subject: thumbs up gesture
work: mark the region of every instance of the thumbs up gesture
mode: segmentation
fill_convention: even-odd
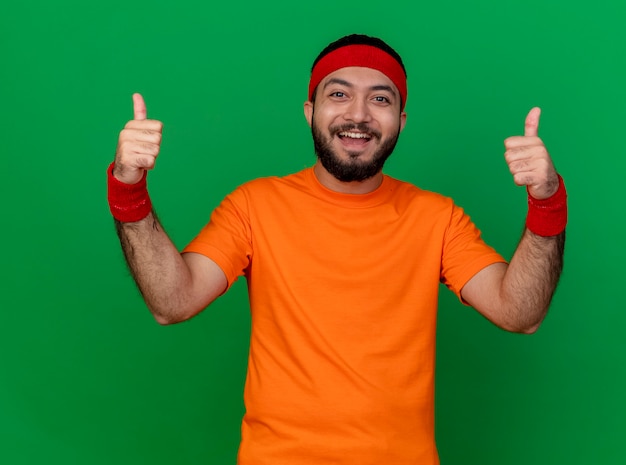
[[[129,184],[135,184],[141,180],[145,171],[153,169],[160,149],[163,125],[160,121],[147,119],[147,110],[143,97],[137,93],[133,95],[134,118],[125,125],[124,129],[120,132],[113,171],[113,175],[120,181]]]
[[[516,136],[507,138],[504,142],[505,146],[505,159],[513,176],[515,183],[520,186],[527,186],[529,195],[538,200],[549,198],[558,190],[559,182],[557,174],[550,156],[544,144],[538,136],[538,129],[541,110],[536,107],[531,109],[526,118],[524,136]]]

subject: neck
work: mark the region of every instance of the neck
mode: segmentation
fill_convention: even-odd
[[[357,181],[347,182],[341,181],[336,178],[325,169],[318,160],[314,167],[314,172],[319,182],[325,187],[336,192],[350,194],[366,194],[374,191],[381,185],[383,178],[382,170],[380,171],[374,176],[363,181]]]

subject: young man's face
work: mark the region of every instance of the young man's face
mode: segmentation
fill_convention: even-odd
[[[305,115],[312,130],[316,153],[323,167],[336,178],[343,182],[362,181],[373,176],[381,170],[385,161],[394,149],[399,133],[403,129],[407,115],[401,111],[401,100],[398,90],[389,78],[377,70],[361,67],[346,67],[338,70],[325,77],[317,87],[314,105],[310,102],[305,102]]]

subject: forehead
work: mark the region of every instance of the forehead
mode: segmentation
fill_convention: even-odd
[[[329,74],[323,78],[319,85],[320,89],[332,82],[343,81],[349,85],[355,87],[369,88],[383,86],[390,87],[395,94],[399,96],[399,91],[391,79],[387,77],[384,73],[374,69],[365,67],[343,67]]]

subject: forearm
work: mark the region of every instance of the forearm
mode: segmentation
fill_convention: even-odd
[[[153,168],[159,153],[163,126],[160,121],[147,119],[147,109],[141,94],[133,94],[134,119],[128,122],[120,133],[115,160],[109,167],[107,174],[109,204],[127,263],[148,307],[160,324],[176,323],[190,318],[207,306],[227,289],[228,281],[222,269],[212,259],[196,254],[186,254],[182,256],[167,235],[155,215],[147,189],[147,172]]]
[[[555,236],[544,237],[537,235],[526,229],[514,254],[503,276],[500,293],[500,304],[506,316],[508,329],[519,332],[530,333],[535,331],[546,315],[551,301],[557,286],[563,265],[563,256],[565,240],[565,231]]]
[[[162,227],[157,217],[153,212],[142,220],[130,223],[126,223],[115,220],[115,224],[125,258],[132,275],[148,307],[158,322],[162,324],[167,324],[185,320],[198,311],[191,299],[192,276],[188,266]]]
[[[509,264],[497,263],[482,269],[466,283],[462,290],[462,297],[488,319],[502,328],[513,332],[532,333],[537,329],[547,313],[562,270],[567,218],[567,196],[563,180],[557,173],[547,150],[538,135],[540,108],[533,108],[526,117],[524,136],[516,136],[505,139],[505,157],[516,185],[526,186],[528,197],[528,211],[525,231]]]

